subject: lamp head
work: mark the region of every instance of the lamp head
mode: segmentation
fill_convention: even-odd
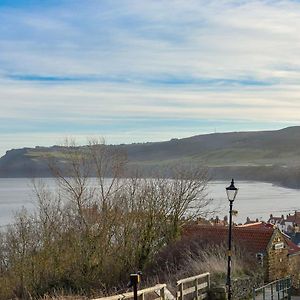
[[[238,190],[234,185],[234,179],[232,179],[230,186],[226,187],[226,191],[227,195],[229,201],[234,201],[236,197]]]

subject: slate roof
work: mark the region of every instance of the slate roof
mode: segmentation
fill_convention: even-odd
[[[295,232],[297,233],[293,233],[289,234],[289,235],[291,239],[294,244],[299,245],[300,243],[300,232]]]
[[[285,240],[288,246],[289,250],[289,255],[300,254],[300,247],[299,247],[290,240],[289,238],[285,237]]]

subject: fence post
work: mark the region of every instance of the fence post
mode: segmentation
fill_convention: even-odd
[[[198,289],[198,280],[197,277],[194,281],[195,292],[196,300],[199,300]]]
[[[181,283],[180,286],[180,300],[183,300],[184,294],[183,283]]]
[[[160,288],[160,298],[163,300],[165,300],[165,287],[164,286],[161,290]]]
[[[130,274],[130,286],[134,287],[133,288],[134,300],[138,300],[138,294],[137,287],[138,289],[138,284],[140,281],[140,274]]]
[[[207,276],[207,277],[208,291],[210,288],[210,272]]]
[[[288,279],[288,300],[291,300],[291,296],[292,284],[292,280],[290,276]]]
[[[274,291],[273,284],[271,284],[271,300],[275,299],[274,298]]]

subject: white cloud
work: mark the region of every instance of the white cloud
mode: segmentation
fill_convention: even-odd
[[[298,85],[300,78],[300,38],[300,4],[293,1],[165,1],[91,1],[84,1],[64,2],[58,7],[37,7],[31,11],[25,8],[0,8],[0,15],[3,25],[0,30],[0,117],[8,121],[5,127],[0,121],[0,134],[9,134],[16,137],[22,130],[21,122],[38,127],[42,124],[46,131],[44,135],[65,135],[64,128],[55,128],[56,124],[74,124],[74,130],[70,133],[84,134],[84,129],[92,124],[111,126],[110,135],[121,136],[113,126],[118,119],[153,119],[183,119],[183,123],[198,119],[209,120],[227,119],[234,129],[236,120],[273,123],[279,122],[300,123],[300,89]],[[157,137],[156,129],[141,127],[136,134],[129,131],[128,136],[143,136],[147,131],[149,140]],[[160,131],[160,137],[169,137],[169,133]],[[187,127],[184,132],[193,134],[192,129]],[[8,132],[9,125],[16,129]],[[39,141],[35,137],[29,140]],[[7,141],[7,147],[13,143]],[[64,77],[72,79],[63,81]],[[55,127],[54,131],[47,127]]]

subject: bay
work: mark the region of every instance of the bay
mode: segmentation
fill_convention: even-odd
[[[233,209],[238,211],[238,215],[232,219],[237,223],[245,223],[247,216],[252,220],[257,219],[261,221],[267,221],[271,214],[278,216],[285,215],[292,213],[296,210],[300,211],[300,190],[296,189],[291,189],[267,183],[261,182],[236,181],[235,185],[239,190],[233,205]],[[227,199],[225,189],[230,183],[230,181],[227,182],[219,181],[217,182],[211,182],[208,189],[209,194],[220,207],[219,217],[222,218],[229,212],[229,203]]]
[[[236,181],[236,186],[239,190],[233,208],[238,211],[238,215],[234,217],[234,221],[238,223],[244,223],[247,216],[252,219],[267,220],[270,214],[277,215],[292,213],[296,210],[300,210],[300,190],[291,189],[278,186],[268,183],[258,182]],[[14,214],[23,207],[30,211],[35,210],[35,200],[33,190],[32,180],[27,178],[0,178],[0,226],[4,226],[13,222]],[[228,213],[229,205],[226,195],[225,189],[230,183],[230,181],[226,182],[222,181],[214,181],[209,183],[207,190],[209,198],[215,199],[213,206],[218,208],[217,214],[221,219]],[[55,189],[55,184],[54,179],[43,179],[51,189]]]

